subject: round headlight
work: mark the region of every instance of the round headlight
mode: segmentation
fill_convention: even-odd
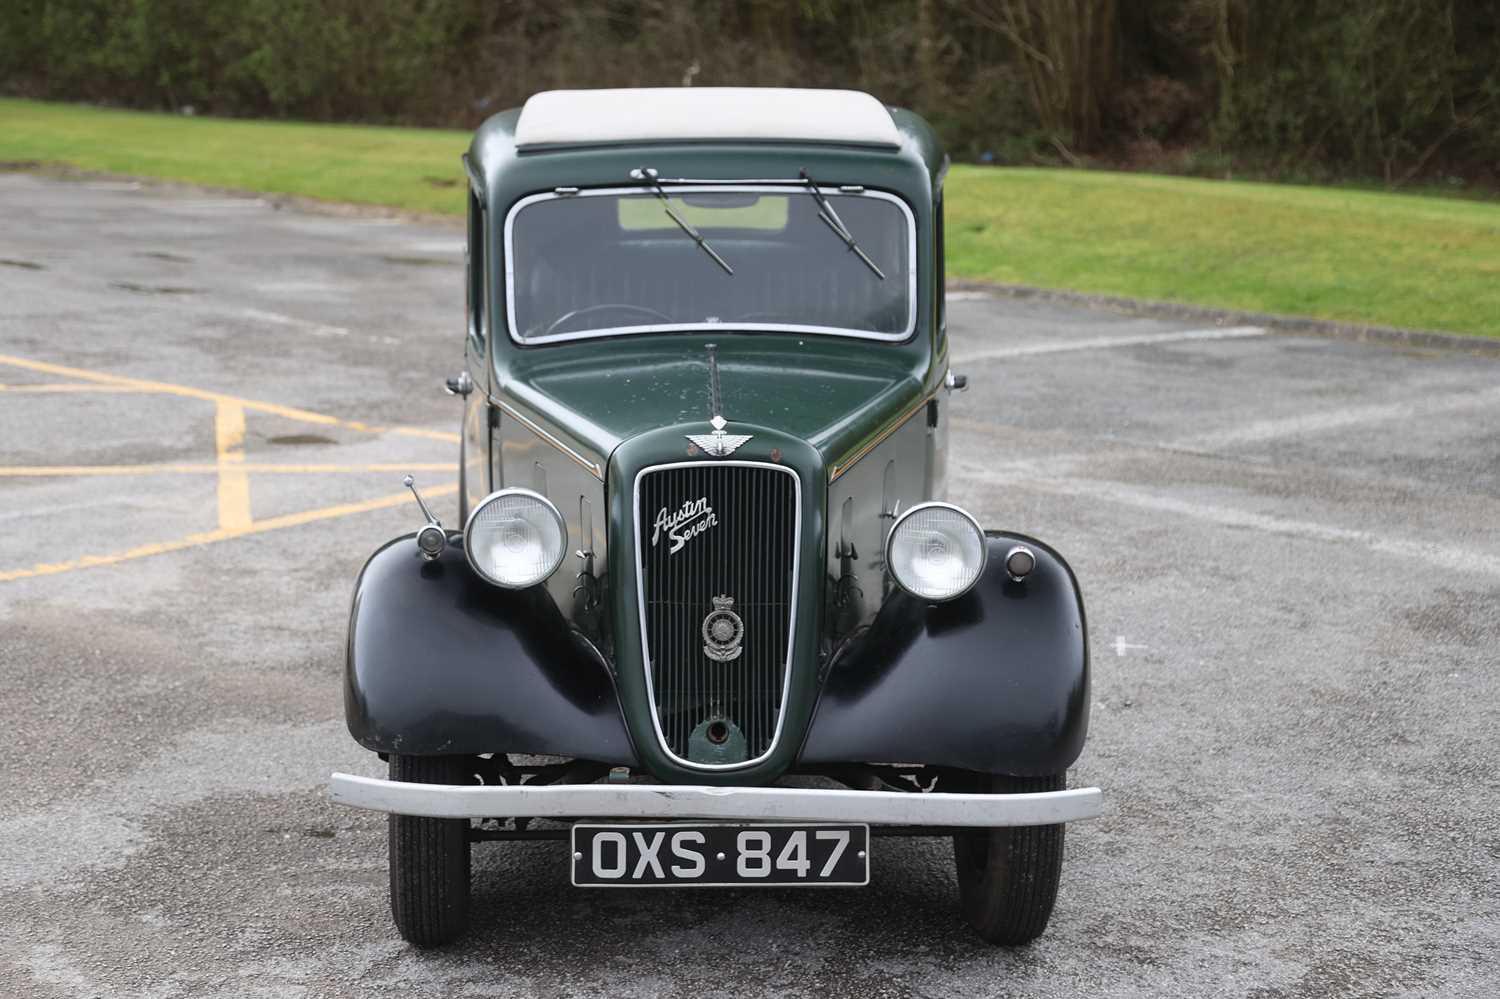
[[[932,502],[914,506],[898,517],[888,536],[886,547],[886,563],[896,582],[913,596],[932,601],[951,600],[969,591],[977,582],[985,567],[988,547],[982,529],[969,513],[948,504]]]
[[[467,521],[464,541],[469,564],[485,580],[500,587],[518,589],[534,585],[548,578],[562,564],[567,548],[567,530],[561,515],[555,506],[540,494],[521,488],[509,488],[490,494],[474,508]]]

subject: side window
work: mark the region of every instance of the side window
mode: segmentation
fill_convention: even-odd
[[[940,190],[935,206],[935,258],[934,293],[937,304],[936,311],[936,326],[938,342],[942,342],[946,335],[945,248],[944,201]]]
[[[486,214],[481,203],[471,187],[468,202],[468,226],[466,260],[467,282],[466,292],[468,333],[476,348],[482,351],[487,332],[486,288],[485,274]]]

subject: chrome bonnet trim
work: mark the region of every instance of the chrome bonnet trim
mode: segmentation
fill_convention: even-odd
[[[869,453],[902,428],[913,418],[923,411],[939,391],[935,389],[926,394],[863,443],[840,458],[830,466],[829,482],[835,481]]]
[[[489,402],[548,444],[578,464],[602,482],[605,477],[602,469],[598,464],[590,460],[549,432],[510,404],[499,398],[492,396]]]
[[[797,603],[800,585],[800,546],[803,515],[800,476],[791,468],[766,462],[741,460],[705,461],[700,460],[653,465],[640,469],[634,477],[632,506],[634,526],[637,620],[641,641],[642,663],[654,731],[661,749],[673,762],[687,768],[705,771],[728,771],[753,766],[769,757],[780,743],[793,670],[793,655],[796,645],[798,608]],[[673,752],[661,724],[652,675],[652,660],[647,633],[643,578],[641,515],[641,480],[647,473],[704,466],[725,467],[747,467],[780,471],[791,476],[794,487],[794,525],[791,591],[788,602],[788,637],[783,680],[775,727],[766,751],[753,759],[727,764],[702,764],[684,759]]]
[[[676,818],[814,822],[862,822],[875,824],[968,827],[1005,827],[1047,825],[1096,818],[1102,814],[1102,792],[1096,787],[1012,794],[984,794],[808,788],[630,784],[462,786],[400,782],[334,772],[328,788],[334,804],[399,814],[443,818]]]

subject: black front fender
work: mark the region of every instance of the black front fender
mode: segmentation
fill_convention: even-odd
[[[636,766],[636,756],[622,720],[618,699],[607,665],[572,629],[542,586],[511,592],[484,583],[467,564],[457,534],[437,561],[422,560],[411,534],[390,541],[370,557],[356,583],[348,636],[345,696],[346,721],[359,744],[378,752],[423,755],[503,752],[559,755],[618,765]]]
[[[991,532],[986,573],[970,593],[949,603],[931,605],[898,591],[890,596],[868,631],[833,661],[800,758],[802,765],[857,762],[917,763],[1023,776],[1063,773],[1082,751],[1088,723],[1089,661],[1084,609],[1075,578],[1065,561],[1052,548],[1024,536]],[[1003,565],[1006,552],[1015,544],[1026,544],[1037,556],[1036,568],[1023,582],[1012,582]]]

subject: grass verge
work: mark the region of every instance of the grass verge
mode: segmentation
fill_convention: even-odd
[[[464,184],[460,156],[468,147],[469,133],[455,131],[187,117],[0,98],[0,161],[64,164],[82,169],[330,201],[375,204],[415,212],[458,214],[464,209]]]
[[[1238,309],[1500,337],[1500,203],[1365,191],[1054,169],[1003,169],[956,166],[947,185],[948,257],[950,276]],[[469,135],[457,131],[208,119],[0,99],[0,160],[60,163],[91,170],[431,213],[457,214],[463,206],[460,156]]]
[[[947,235],[950,269],[960,276],[1018,284],[1381,325],[1500,337],[1500,204],[1430,196],[1070,170],[955,168],[949,181]]]

